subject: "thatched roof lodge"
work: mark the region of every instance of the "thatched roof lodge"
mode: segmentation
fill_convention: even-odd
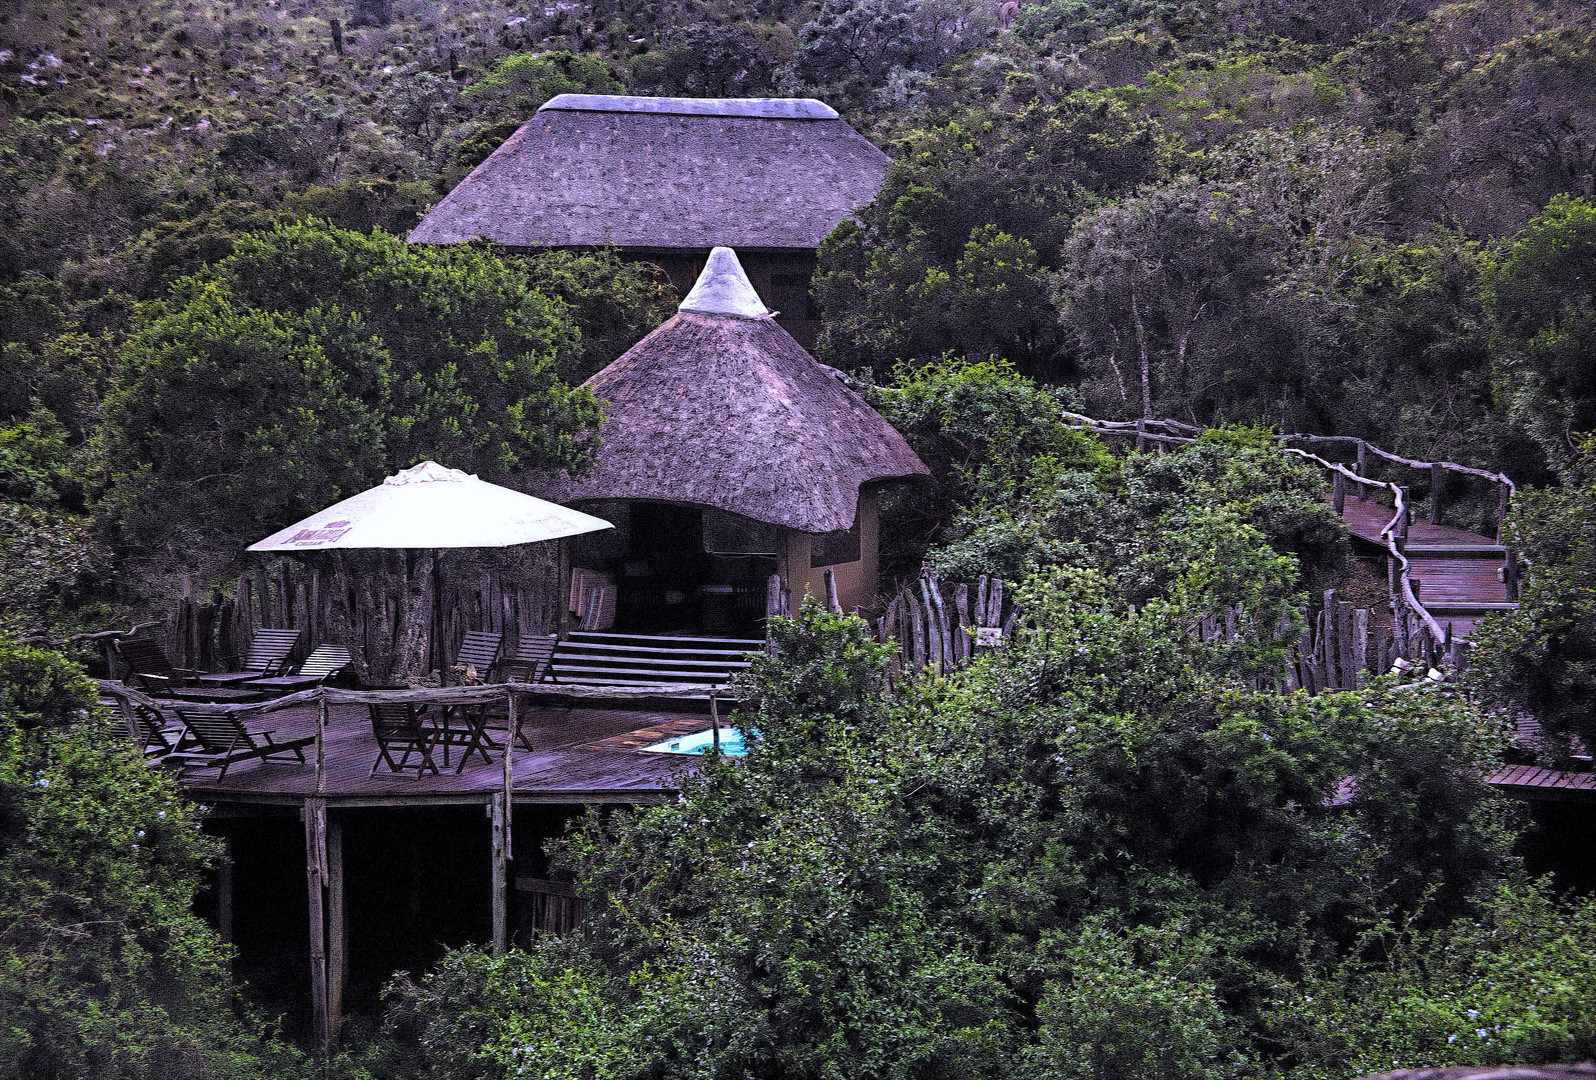
[[[775,323],[730,248],[717,248],[676,314],[585,384],[607,404],[596,471],[582,480],[542,478],[532,489],[558,501],[598,507],[618,527],[616,536],[579,542],[572,560],[593,571],[618,574],[624,595],[630,571],[638,580],[659,575],[675,553],[673,592],[685,593],[696,572],[706,585],[760,585],[773,573],[779,574],[794,603],[806,592],[822,595],[824,569],[833,569],[843,608],[869,604],[877,590],[877,493],[881,483],[923,476],[929,471],[896,430]]]
[[[695,280],[711,247],[724,244],[739,249],[755,290],[799,336],[812,341],[807,292],[817,246],[833,227],[874,198],[885,177],[889,159],[823,103],[812,99],[696,99],[566,94],[555,97],[447,195],[410,235],[412,243],[454,243],[483,238],[514,249],[618,247],[625,254],[659,263],[682,291]]]

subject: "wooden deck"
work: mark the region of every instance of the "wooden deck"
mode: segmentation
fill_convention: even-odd
[[[1419,519],[1410,526],[1405,552],[1411,562],[1411,574],[1419,586],[1419,601],[1443,627],[1449,624],[1455,637],[1468,637],[1478,620],[1491,611],[1516,609],[1501,575],[1505,551],[1494,539],[1445,525],[1433,525]],[[1342,517],[1354,537],[1384,548],[1381,532],[1392,517],[1391,507],[1348,494]]]
[[[1504,795],[1522,799],[1548,800],[1563,799],[1596,799],[1596,773],[1553,770],[1533,765],[1505,766],[1495,771],[1487,778],[1487,782]]]
[[[511,756],[513,797],[516,803],[647,803],[673,797],[683,775],[693,767],[695,756],[655,753],[632,749],[674,735],[704,730],[711,721],[703,714],[613,708],[548,706],[527,708],[522,730],[532,749],[517,744]],[[436,751],[441,776],[394,775],[384,766],[371,776],[378,752],[365,705],[331,704],[325,738],[325,796],[328,807],[344,807],[484,803],[503,788],[501,749],[491,749],[488,764],[475,754],[470,765],[457,774],[459,748],[453,749],[447,769]],[[189,770],[181,780],[196,800],[216,804],[300,804],[317,792],[314,764],[251,761],[234,764],[219,782],[214,769]],[[315,733],[314,705],[300,705],[246,721],[250,730],[271,729],[277,741]],[[505,735],[502,716],[488,734],[502,747]]]

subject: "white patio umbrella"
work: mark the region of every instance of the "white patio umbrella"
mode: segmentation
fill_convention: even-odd
[[[549,541],[614,528],[610,522],[488,482],[461,471],[427,461],[385,479],[383,483],[326,508],[248,547],[249,551],[293,554],[360,549],[420,549],[417,559],[406,561],[407,582],[393,665],[395,672],[425,672],[430,627],[437,625],[441,614],[435,611],[434,551],[442,549],[505,547]]]
[[[249,552],[295,552],[347,549],[430,549],[510,546],[558,539],[613,528],[607,521],[488,482],[461,471],[428,460],[386,479],[380,484],[318,512],[248,547]]]

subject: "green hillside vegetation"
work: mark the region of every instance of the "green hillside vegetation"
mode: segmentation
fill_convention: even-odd
[[[901,573],[996,574],[1019,589],[1034,632],[951,678],[885,684],[886,659],[859,619],[804,607],[747,676],[747,761],[711,760],[677,805],[597,817],[555,852],[590,900],[589,932],[496,959],[468,949],[391,987],[386,1024],[356,1025],[326,1073],[386,1080],[1067,1077],[1073,1080],[1336,1080],[1404,1065],[1584,1060],[1596,1054],[1596,910],[1562,878],[1533,878],[1517,854],[1527,820],[1478,779],[1512,753],[1503,717],[1527,711],[1544,727],[1543,761],[1564,766],[1596,737],[1596,16],[1576,0],[1101,0],[748,0],[547,0],[118,0],[100,5],[25,0],[0,7],[0,920],[0,1078],[302,1076],[318,1070],[259,1020],[226,976],[226,948],[189,910],[212,851],[173,787],[143,767],[92,698],[90,649],[21,646],[163,611],[185,576],[207,590],[235,579],[242,545],[427,455],[492,479],[590,460],[599,405],[579,384],[665,318],[677,301],[663,275],[614,254],[408,248],[402,240],[421,215],[552,95],[569,92],[821,97],[893,158],[882,194],[824,241],[812,292],[823,317],[817,357],[846,372],[931,467],[931,481],[885,502],[883,565]],[[1274,452],[1278,431],[1357,435],[1411,457],[1506,471],[1521,487],[1506,534],[1530,562],[1521,608],[1480,625],[1467,683],[1306,697],[1256,689],[1281,663],[1309,595],[1355,580],[1348,542],[1319,474]],[[1211,429],[1178,453],[1136,453],[1070,429],[1067,411],[1114,419],[1162,415]],[[1445,508],[1449,524],[1491,532],[1495,498],[1464,491]],[[1239,605],[1250,617],[1235,641],[1200,643],[1187,628]]]

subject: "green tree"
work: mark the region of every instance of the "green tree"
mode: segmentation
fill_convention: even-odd
[[[580,339],[560,356],[560,374],[572,385],[583,381],[620,356],[674,313],[677,299],[666,275],[655,265],[624,260],[613,249],[592,252],[550,251],[524,257],[523,267],[534,287],[542,294],[563,302],[580,331]]]
[[[1288,696],[1247,689],[1243,659],[1192,640],[1180,589],[1136,609],[1112,598],[1085,576],[1034,584],[1023,597],[1035,630],[957,679],[885,690],[887,657],[862,621],[810,606],[771,627],[775,651],[753,661],[737,721],[751,747],[740,764],[710,757],[679,803],[593,820],[563,849],[592,910],[587,936],[492,969],[424,1001],[437,1033],[487,1077],[563,1060],[583,1065],[560,1075],[673,1078],[723,1076],[1209,1077],[1265,1073],[1298,1048],[1269,1043],[1277,996],[1347,954],[1361,926],[1385,916],[1427,932],[1475,912],[1471,898],[1508,868],[1500,814],[1476,771],[1494,752],[1462,699],[1375,691],[1365,695]],[[554,1007],[577,1019],[571,1029],[554,1024]],[[1536,933],[1543,944],[1558,931],[1555,918]]]
[[[525,269],[475,248],[411,247],[384,233],[359,234],[316,223],[299,223],[238,239],[232,254],[201,275],[180,281],[169,300],[147,306],[122,353],[123,383],[109,400],[100,452],[109,487],[99,512],[137,552],[163,559],[202,559],[228,551],[427,457],[495,479],[522,468],[581,467],[593,451],[582,434],[597,423],[598,407],[588,392],[569,388],[557,375],[561,357],[578,341],[564,304],[536,291]]]
[[[147,767],[125,736],[95,703],[95,690],[77,667],[55,653],[23,647],[0,637],[0,946],[5,961],[0,964],[0,1075],[41,1080],[65,1080],[88,1076],[127,1078],[273,1077],[297,1071],[304,1063],[287,1047],[269,1043],[231,1011],[225,947],[191,909],[202,869],[216,853],[199,831],[197,814],[168,775]]]
[[[1539,490],[1520,488],[1506,529],[1513,549],[1530,561],[1517,610],[1484,619],[1473,639],[1477,659],[1471,663],[1471,678],[1485,695],[1527,710],[1540,722],[1546,755],[1562,762],[1596,743],[1596,438],[1587,434],[1562,487]]]
[[[1256,297],[1267,292],[1283,234],[1241,190],[1177,179],[1146,196],[1107,206],[1080,219],[1065,250],[1055,285],[1059,307],[1075,335],[1083,394],[1096,412],[1120,416],[1180,416],[1193,421],[1213,415],[1217,399],[1236,392],[1229,373],[1244,364],[1260,376],[1259,345],[1273,338]]]
[[[842,222],[822,245],[814,292],[825,318],[817,352],[824,360],[845,368],[871,367],[884,374],[898,361],[926,362],[952,348],[976,360],[1000,355],[1030,374],[1058,380],[1067,375],[1057,317],[1046,282],[1075,215],[1105,196],[1145,182],[1161,173],[1164,147],[1156,126],[1106,102],[1073,97],[1062,103],[1036,103],[1012,112],[971,108],[945,123],[909,131],[893,147],[896,160],[878,197],[853,221]]]
[[[499,60],[488,74],[466,86],[460,94],[462,102],[475,113],[474,118],[445,137],[455,142],[452,160],[457,170],[468,170],[483,161],[538,110],[547,100],[564,93],[615,94],[625,90],[612,68],[599,56],[560,50],[539,53],[516,53]]]
[[[1596,202],[1557,195],[1518,236],[1489,280],[1485,303],[1493,320],[1496,378],[1511,421],[1529,431],[1554,467],[1565,474],[1574,468],[1578,450],[1575,433],[1596,428],[1596,282]]]
[[[946,524],[958,507],[994,506],[1022,498],[1057,469],[1107,470],[1113,461],[1094,437],[1066,427],[1062,396],[1022,376],[1003,360],[975,361],[947,357],[918,367],[900,364],[891,383],[868,388],[869,401],[901,432],[933,473],[927,487],[888,505],[892,531],[927,538]]]
[[[634,58],[628,71],[632,89],[669,96],[710,97],[746,97],[771,95],[781,67],[791,59],[796,46],[792,31],[783,25],[770,26],[745,22],[725,24],[695,23],[672,28],[661,37],[656,48]]]

